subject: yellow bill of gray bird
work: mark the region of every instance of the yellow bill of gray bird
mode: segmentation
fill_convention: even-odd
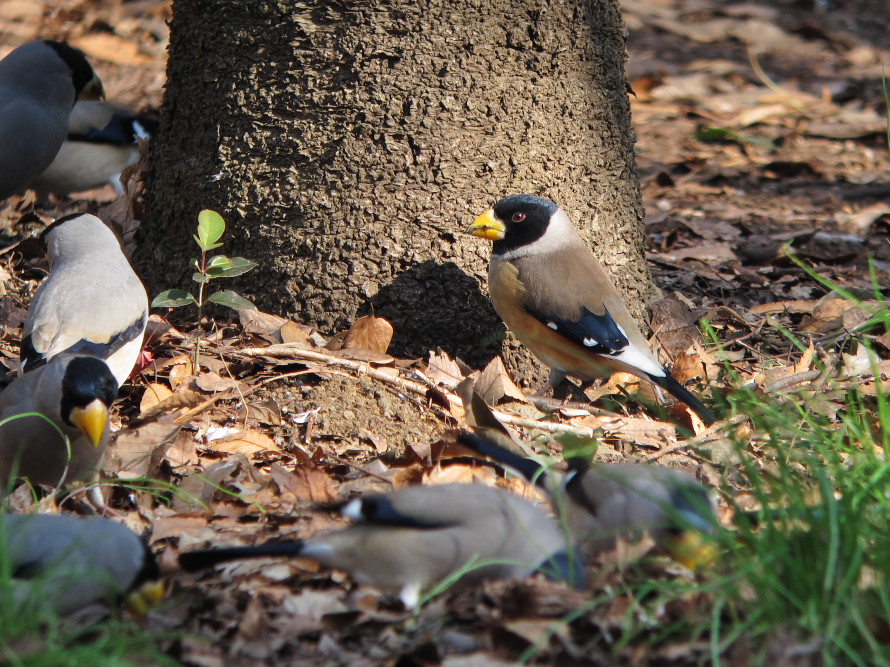
[[[551,496],[559,514],[564,511],[572,536],[588,550],[597,553],[613,548],[618,535],[632,536],[645,531],[676,560],[692,570],[712,562],[715,549],[707,537],[718,525],[711,500],[705,487],[689,476],[663,466],[637,463],[592,464],[580,458],[569,459],[570,469],[566,476],[544,468],[538,461],[516,455],[488,439],[464,431],[457,437],[458,443],[515,471],[529,482],[538,486]]]
[[[30,305],[24,326],[20,354],[22,369],[26,374],[60,354],[67,353],[92,355],[103,359],[108,363],[119,387],[127,380],[140,355],[148,316],[148,295],[142,283],[132,268],[115,233],[97,217],[87,214],[74,214],[58,219],[41,234],[50,267],[50,274],[38,289]]]
[[[550,516],[527,500],[501,489],[471,483],[407,487],[385,494],[368,495],[348,501],[340,507],[343,515],[355,521],[345,529],[300,540],[272,542],[261,545],[193,551],[180,554],[180,565],[190,572],[238,559],[279,556],[307,558],[328,567],[348,571],[356,582],[398,594],[407,609],[416,607],[422,591],[455,573],[462,572],[462,584],[493,578],[526,577],[537,571],[579,587],[583,581],[583,569],[561,529]]]
[[[71,110],[78,99],[98,99],[103,93],[100,81],[82,53],[63,42],[41,40],[27,43],[15,49],[0,61],[0,200],[23,191],[53,162],[66,137]]]
[[[69,482],[97,475],[109,436],[108,411],[119,389],[116,380],[105,361],[91,356],[63,354],[53,358],[49,363],[15,380],[0,394],[0,492],[15,478],[27,478],[31,483],[57,487]]]
[[[510,330],[550,369],[550,384],[555,387],[568,375],[584,380],[609,377],[614,372],[623,371],[654,383],[687,405],[709,426],[716,418],[701,401],[672,377],[651,351],[637,324],[603,268],[577,233],[565,212],[550,200],[530,195],[511,195],[500,200],[471,224],[466,232],[494,242],[488,275],[489,291],[494,308]]]
[[[153,118],[120,104],[98,101],[82,101],[77,103],[71,111],[67,136],[51,165],[30,184],[41,200],[46,200],[50,194],[62,195],[79,192],[111,184],[119,195],[123,192],[120,179],[123,171],[138,161],[140,153],[139,140],[149,140],[156,132],[158,124]]]
[[[32,613],[47,607],[57,614],[65,616],[75,614],[93,603],[115,604],[123,600],[136,614],[143,614],[163,598],[163,585],[159,580],[160,572],[154,557],[143,540],[123,524],[103,517],[83,517],[49,514],[0,514],[0,562],[5,561],[4,572],[10,572],[11,600],[22,613]]]

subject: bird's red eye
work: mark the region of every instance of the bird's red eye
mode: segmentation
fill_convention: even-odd
[[[525,218],[526,217],[525,213],[521,212],[517,212],[512,215],[512,221],[517,223],[522,222]]]

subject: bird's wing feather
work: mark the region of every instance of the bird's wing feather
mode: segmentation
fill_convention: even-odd
[[[66,278],[67,271],[60,271],[41,286],[33,300],[23,332],[22,357],[26,364],[33,364],[44,358],[65,352],[89,354],[106,358],[128,343],[141,336],[147,322],[147,298],[137,278],[126,283],[121,289],[133,293],[134,298],[116,300],[114,309],[108,307],[101,283],[107,276],[96,276],[93,281],[88,276],[75,276],[72,281]],[[79,289],[88,291],[95,285],[97,293],[95,299],[83,294],[68,294],[71,284],[77,285]]]
[[[651,352],[636,322],[599,264],[589,251],[582,245],[557,261],[548,255],[532,256],[515,261],[518,272],[516,279],[522,287],[518,299],[527,314],[580,348],[574,353],[586,355],[591,360],[598,355],[615,361],[614,370],[626,370],[660,377],[666,374],[664,369]]]
[[[388,496],[380,496],[364,499],[362,505],[362,517],[365,522],[381,525],[427,529],[437,529],[456,525],[461,522],[453,517],[443,517],[437,515],[443,508],[434,505],[432,512],[425,512],[422,507],[414,507],[409,511],[399,508]]]
[[[527,312],[553,330],[559,333],[573,342],[584,347],[597,354],[614,354],[619,353],[630,343],[606,308],[601,315],[594,314],[586,306],[581,306],[579,316],[571,319],[559,317],[553,314],[540,311],[531,306],[527,306]]]

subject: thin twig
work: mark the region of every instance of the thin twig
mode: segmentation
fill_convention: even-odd
[[[510,424],[526,428],[542,430],[551,433],[571,433],[581,437],[590,438],[594,437],[594,431],[590,428],[552,422],[534,420],[507,414],[496,410],[492,410],[492,414],[500,421],[506,424]]]
[[[765,393],[774,393],[805,382],[818,379],[823,372],[818,369],[814,369],[807,371],[799,372],[779,379],[767,385],[763,389]]]
[[[308,350],[285,343],[256,348],[246,348],[238,351],[238,353],[252,357],[271,357],[319,362],[333,366],[341,366],[352,370],[360,374],[365,374],[374,379],[394,385],[416,394],[426,395],[426,388],[422,384],[389,374],[371,366],[369,362],[350,360],[312,350]]]

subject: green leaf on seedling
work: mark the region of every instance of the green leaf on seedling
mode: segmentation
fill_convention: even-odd
[[[241,257],[236,257],[230,258],[223,256],[214,256],[207,268],[207,273],[211,278],[224,277],[233,277],[241,275],[251,270],[257,266],[257,263]]]
[[[225,230],[225,223],[221,215],[214,211],[208,209],[204,209],[199,213],[198,220],[198,234],[194,237],[202,251],[207,252],[222,245],[218,242]]]
[[[181,289],[170,289],[158,294],[151,303],[151,307],[158,308],[167,307],[174,308],[192,304],[197,305],[197,301],[193,295],[185,290]]]
[[[206,301],[219,304],[236,310],[241,309],[256,309],[256,306],[249,300],[235,292],[230,290],[223,290],[210,295]]]
[[[202,274],[199,272],[195,272],[192,276],[193,281],[205,284],[210,282],[211,276]]]

